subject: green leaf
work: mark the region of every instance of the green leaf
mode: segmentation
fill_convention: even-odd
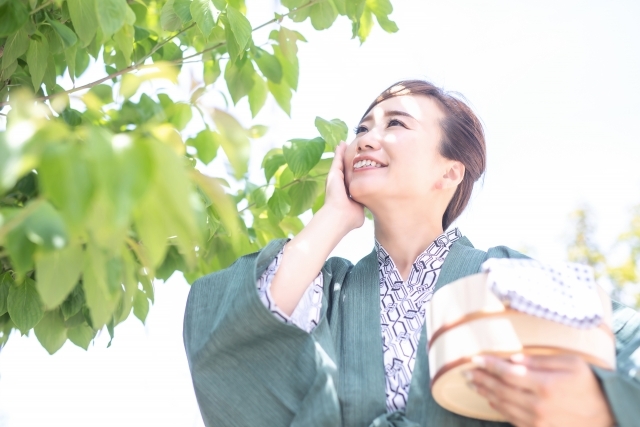
[[[7,300],[9,292],[10,287],[15,285],[13,278],[10,272],[6,271],[0,275],[0,316],[4,315],[7,311]]]
[[[299,77],[299,65],[298,60],[296,55],[285,56],[281,50],[279,46],[273,46],[274,51],[276,57],[280,60],[283,70],[283,78],[284,82],[286,82],[288,86],[294,90],[297,90],[298,81]]]
[[[285,231],[287,234],[296,235],[304,228],[304,223],[297,217],[288,216],[281,221],[280,225],[283,231]]]
[[[289,167],[296,178],[303,176],[313,168],[319,161],[324,150],[325,142],[322,138],[315,138],[311,140],[301,139],[294,139],[288,142],[283,148],[283,153]]]
[[[9,79],[14,73],[17,69],[18,65],[18,61],[15,61],[10,64],[9,64],[7,68],[3,69],[0,69],[0,81],[4,81]],[[6,94],[4,95],[8,95],[8,93],[9,87],[6,87],[1,91],[0,92]],[[4,102],[3,98],[0,102]]]
[[[321,192],[317,198],[316,199],[312,207],[312,213],[314,214],[324,205],[325,197],[325,192]]]
[[[80,312],[85,302],[84,292],[81,284],[77,284],[74,288],[64,301],[61,306],[62,313],[65,320],[66,321]],[[82,317],[83,323],[84,321],[84,317]]]
[[[2,59],[2,69],[6,69],[28,50],[29,46],[29,41],[28,34],[25,28],[23,27],[18,31],[9,37],[8,37],[4,45],[4,49]]]
[[[286,216],[290,209],[291,200],[289,196],[286,191],[276,188],[274,192],[268,201],[268,205],[269,209],[278,220],[279,221],[285,216]]]
[[[316,117],[315,121],[315,125],[320,134],[332,150],[342,141],[346,140],[348,133],[347,125],[342,121],[338,119],[335,119],[328,121],[320,117]]]
[[[49,354],[53,354],[63,346],[67,338],[67,331],[61,314],[59,308],[45,313],[41,321],[35,326],[34,331],[37,338],[41,345],[46,349]]]
[[[205,85],[210,85],[214,83],[218,78],[221,75],[221,71],[219,61],[215,60],[212,60],[204,62],[203,67],[204,67],[203,72],[203,77]]]
[[[8,36],[12,34],[23,26],[28,19],[29,13],[26,7],[21,1],[13,0],[5,0],[4,2],[0,2],[0,38]]]
[[[168,217],[169,213],[162,211],[160,215],[155,213],[162,209],[162,201],[157,191],[149,194],[138,204],[135,226],[138,235],[143,244],[150,264],[147,268],[155,268],[161,263],[165,256],[167,248],[167,241],[171,233]]]
[[[30,41],[27,53],[27,63],[29,66],[29,71],[31,75],[32,83],[35,91],[37,92],[41,85],[47,66],[47,58],[49,54],[49,48],[47,40],[41,36],[37,38],[33,37]]]
[[[241,178],[248,171],[248,163],[251,151],[250,146],[250,142],[246,131],[236,119],[224,111],[215,108],[213,115],[213,119],[221,136],[220,143],[234,170],[234,174],[236,178]]]
[[[133,311],[135,316],[144,324],[149,311],[149,301],[145,295],[142,291],[138,290],[134,296],[133,307]]]
[[[225,69],[225,73],[224,77],[227,83],[228,89],[234,103],[235,105],[241,99],[248,94],[255,84],[254,75],[256,74],[251,61],[245,59],[241,61],[228,61]]]
[[[78,147],[65,144],[52,146],[44,152],[38,171],[41,190],[61,212],[66,219],[68,224],[81,227],[91,202],[94,191],[94,185],[90,166]]]
[[[105,84],[101,84],[93,87],[88,91],[97,96],[103,105],[108,104],[114,102],[113,95],[113,87]]]
[[[64,48],[68,48],[76,44],[78,40],[76,35],[72,29],[61,23],[55,20],[47,19],[47,20],[60,37],[63,43]]]
[[[216,8],[221,11],[224,11],[227,6],[227,1],[225,0],[213,0],[213,3]]]
[[[87,350],[89,345],[95,336],[95,331],[85,323],[78,326],[71,328],[67,330],[67,336],[71,342],[77,346]]]
[[[293,9],[299,7],[308,3],[308,0],[282,0],[281,3],[283,6],[288,8],[289,9]]]
[[[76,75],[75,73],[76,65],[76,59],[77,45],[72,46],[72,47],[65,49],[64,54],[70,78],[74,83]]]
[[[197,134],[195,138],[191,138],[187,140],[187,145],[194,147],[197,151],[197,158],[201,160],[205,164],[210,163],[216,156],[220,144],[219,142],[220,136],[213,132],[208,130],[204,130]]]
[[[68,241],[68,236],[65,224],[60,215],[51,204],[44,202],[38,208],[27,217],[24,223],[25,231],[27,238],[31,241],[47,250],[59,249],[67,245]]]
[[[359,38],[361,43],[363,43],[369,35],[373,27],[373,16],[371,11],[369,8],[365,7],[360,19],[357,34]]]
[[[177,31],[181,29],[182,25],[182,21],[174,9],[174,0],[167,0],[167,1],[162,8],[160,18],[160,24],[162,29],[166,31]]]
[[[275,174],[278,169],[287,163],[282,153],[282,149],[278,148],[274,148],[265,155],[263,159],[262,166],[264,169],[265,176],[267,184]]]
[[[247,18],[239,11],[231,6],[227,6],[227,17],[231,29],[240,51],[244,51],[248,44],[251,38],[252,27]]]
[[[280,107],[290,116],[291,114],[291,102],[292,94],[291,90],[288,85],[284,82],[277,84],[269,80],[267,83],[269,90]]]
[[[12,265],[17,277],[19,278],[23,277],[29,270],[33,269],[33,255],[36,249],[36,245],[32,241],[27,238],[24,222],[16,227],[7,234],[5,245],[10,256]]]
[[[174,0],[174,11],[180,18],[184,25],[192,20],[192,15],[190,11],[190,7],[192,2],[191,0]]]
[[[329,0],[332,1],[337,10],[339,14],[344,16],[347,14],[346,9],[346,0]]]
[[[331,1],[322,1],[311,6],[310,14],[311,22],[313,26],[316,30],[322,30],[330,28],[335,21],[339,13]]]
[[[10,287],[7,302],[8,312],[14,324],[24,333],[36,326],[43,316],[43,312],[42,303],[36,289],[35,283],[31,278],[26,278],[23,284]]]
[[[125,62],[127,66],[131,64],[131,56],[133,52],[134,48],[134,29],[132,25],[125,24],[114,34],[113,39],[117,44],[124,58]]]
[[[388,16],[393,12],[393,8],[391,4],[390,0],[366,0],[366,7],[370,9],[372,13],[376,16],[377,21],[383,30],[389,33],[394,33],[398,31],[397,24],[389,19]]]
[[[210,34],[216,24],[215,19],[217,12],[211,0],[192,0],[190,7],[190,12],[194,19],[198,27],[206,39]]]
[[[36,255],[37,288],[45,306],[51,308],[55,307],[62,303],[70,292],[74,289],[80,277],[84,263],[84,254],[81,245],[70,245],[67,247],[57,251],[40,253]]]
[[[275,83],[280,83],[282,79],[283,73],[282,64],[281,66],[280,62],[277,57],[260,48],[256,48],[254,59],[258,67],[264,76]]]
[[[74,28],[84,47],[89,45],[95,36],[99,24],[96,4],[96,0],[67,0],[66,3],[68,5],[69,11]]]
[[[347,16],[354,22],[359,22],[361,16],[364,10],[366,0],[346,0],[346,8]]]
[[[258,125],[253,125],[249,130],[248,134],[250,138],[255,139],[261,138],[267,133],[269,128],[267,126],[256,124]]]
[[[291,208],[288,214],[291,216],[298,216],[311,208],[321,189],[321,187],[316,180],[302,180],[292,184],[288,190],[288,194],[291,200]]]
[[[47,94],[52,94],[55,89],[56,85],[56,73],[57,75],[55,60],[53,54],[49,54],[47,57],[47,65],[43,79],[43,81],[47,89]]]
[[[257,115],[264,105],[266,101],[268,93],[268,88],[267,84],[262,77],[255,73],[253,79],[254,77],[254,84],[248,94],[248,100],[251,112],[253,119]]]
[[[89,308],[91,321],[93,327],[99,329],[111,320],[113,312],[117,305],[119,295],[109,289],[107,278],[108,274],[106,265],[107,259],[103,251],[93,244],[87,244],[83,273],[83,286],[87,307]]]

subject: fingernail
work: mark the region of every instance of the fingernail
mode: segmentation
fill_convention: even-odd
[[[473,356],[471,360],[473,364],[474,364],[479,367],[482,368],[486,367],[486,362],[483,356]]]
[[[525,357],[524,354],[519,353],[510,356],[510,360],[515,363],[521,363],[525,361]]]
[[[471,382],[473,379],[473,375],[471,371],[469,370],[465,370],[461,372],[463,376],[467,381],[467,382]]]

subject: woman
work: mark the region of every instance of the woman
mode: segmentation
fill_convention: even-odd
[[[485,170],[485,146],[482,125],[467,105],[425,81],[403,81],[384,91],[365,112],[352,143],[338,145],[327,181],[325,204],[294,239],[273,241],[260,252],[242,257],[227,269],[199,279],[192,287],[185,316],[184,338],[196,394],[205,423],[209,426],[483,426],[502,425],[458,416],[437,405],[430,394],[423,307],[437,288],[479,270],[481,262],[492,257],[522,257],[516,252],[500,246],[485,252],[476,249],[456,228],[445,231],[467,206],[474,183]],[[632,378],[640,362],[640,315],[614,302],[619,371],[614,373],[591,367],[577,357],[519,357],[509,361],[488,357],[477,359],[478,368],[468,373],[469,383],[515,426],[633,426],[640,420],[640,380]],[[342,258],[326,258],[344,236],[364,223],[363,205],[374,215],[376,248],[354,266]]]

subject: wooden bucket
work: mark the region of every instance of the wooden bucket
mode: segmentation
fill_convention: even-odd
[[[575,354],[583,357],[588,363],[607,369],[615,369],[615,341],[611,328],[611,301],[603,289],[597,286],[603,306],[603,323],[597,327],[580,329],[520,312],[505,306],[492,291],[487,282],[487,273],[479,273],[456,281],[439,289],[427,305],[426,318],[429,363],[432,395],[438,404],[450,411],[464,416],[491,421],[504,421],[503,417],[488,405],[488,401],[468,387],[462,372],[474,368],[470,358],[477,355],[492,355],[506,358],[517,353],[533,355]]]

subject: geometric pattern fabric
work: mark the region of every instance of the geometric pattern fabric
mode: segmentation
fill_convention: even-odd
[[[407,400],[421,332],[425,317],[425,303],[430,300],[443,263],[452,243],[461,237],[460,231],[456,228],[441,235],[422,253],[416,258],[406,283],[404,282],[393,261],[376,239],[380,281],[380,295],[383,354],[386,377],[386,395],[387,411],[392,412],[406,407]]]

